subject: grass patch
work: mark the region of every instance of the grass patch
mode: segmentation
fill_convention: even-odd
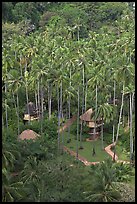
[[[101,140],[99,139],[96,141],[91,142],[83,141],[82,143],[82,147],[83,145],[84,149],[79,149],[79,155],[81,155],[81,156],[86,158],[89,162],[102,161],[109,157],[111,157],[105,152],[106,151],[101,149]],[[69,133],[65,132],[64,133],[64,145],[66,146],[73,151],[77,152],[76,151],[76,146],[77,142],[74,137],[76,137],[72,134],[70,134],[71,141],[69,142],[71,143],[67,143],[67,134]],[[95,153],[97,153],[93,156],[92,157],[93,147],[95,147]],[[104,141],[104,147],[108,146],[107,145]],[[79,141],[78,147],[80,147],[80,143]]]

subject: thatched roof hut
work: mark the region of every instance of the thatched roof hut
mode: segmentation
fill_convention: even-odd
[[[81,120],[88,122],[92,121],[92,119],[91,119],[93,115],[93,111],[91,107],[90,109],[89,109],[82,115],[80,117]]]
[[[31,139],[35,139],[40,136],[35,132],[32,130],[26,129],[28,130],[24,130],[18,137],[19,140],[26,140],[24,139],[28,140]]]
[[[93,119],[94,113],[94,112],[92,108],[91,108],[87,110],[84,114],[80,116],[81,121],[85,121],[86,122],[88,127],[93,128],[95,127],[95,120]],[[99,117],[96,121],[96,127],[100,127],[102,122],[102,119],[100,118]]]

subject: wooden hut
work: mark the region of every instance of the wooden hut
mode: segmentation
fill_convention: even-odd
[[[30,121],[35,120],[39,118],[38,113],[38,112],[35,107],[34,103],[30,102],[26,105],[25,113],[24,111],[24,116],[23,120],[26,121]]]
[[[101,127],[103,121],[101,120],[103,119],[97,119],[96,122],[96,136],[94,133],[95,126],[95,122],[93,118],[94,114],[94,112],[92,108],[91,108],[87,110],[84,114],[80,116],[80,120],[83,121],[85,121],[87,126],[90,128],[90,132],[88,133],[92,136],[90,138],[92,139],[100,135]]]

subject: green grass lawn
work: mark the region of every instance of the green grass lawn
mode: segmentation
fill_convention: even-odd
[[[85,149],[79,149],[79,155],[80,155],[84,157],[89,161],[91,162],[98,161],[102,161],[107,158],[110,157],[105,151],[101,149],[101,139],[96,140],[98,141],[86,142],[88,141],[83,141],[82,144],[84,148]],[[76,146],[77,142],[75,138],[74,134],[70,134],[71,142],[69,143],[67,143],[68,133],[66,132],[64,132],[64,145],[66,146],[73,151],[76,151]],[[116,154],[118,155],[118,159],[120,160],[124,160],[129,161],[129,156],[126,151],[123,151],[123,149],[118,143],[116,147]],[[94,156],[92,155],[93,147],[95,147],[95,149],[96,155]],[[108,145],[104,140],[104,147],[108,146]],[[107,136],[107,134],[104,134],[104,138],[108,137]],[[88,137],[88,134],[84,134],[84,136]],[[79,145],[80,147],[80,144]]]
[[[105,151],[101,149],[101,141],[99,138],[99,140],[91,142],[83,141],[82,144],[84,148],[85,149],[79,149],[79,155],[80,155],[86,158],[89,162],[102,161],[105,159],[110,158],[110,157]],[[70,134],[71,142],[69,143],[67,143],[67,132],[64,132],[64,145],[66,146],[73,151],[76,151],[76,146],[77,142],[74,137],[74,135]],[[95,150],[96,154],[95,156],[92,156],[93,146],[95,146]],[[104,147],[108,146],[107,145],[104,141]],[[80,144],[79,145],[80,147]]]

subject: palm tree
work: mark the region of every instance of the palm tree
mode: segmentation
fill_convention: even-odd
[[[92,172],[94,175],[94,179],[92,183],[92,190],[84,192],[84,193],[86,196],[86,200],[90,201],[91,202],[110,202],[117,201],[119,200],[121,196],[119,192],[119,191],[115,185],[116,178],[115,171],[113,168],[112,161],[110,160],[106,160],[106,161],[101,163],[94,172]]]
[[[101,129],[101,136],[102,146],[102,150],[104,149],[103,138],[103,126],[104,122],[107,123],[109,123],[112,119],[113,108],[112,105],[111,105],[107,103],[104,103],[98,106],[97,117],[98,117],[102,120]]]
[[[134,85],[133,87],[131,83],[129,86],[125,88],[125,94],[129,94],[129,99],[130,109],[129,107],[130,111],[130,160],[132,163],[133,151],[134,151],[133,148],[133,139],[132,124],[133,126],[132,121],[133,115],[132,114],[133,110],[133,106],[134,94]]]
[[[9,77],[9,79],[8,80],[11,86],[12,94],[13,94],[13,98],[15,102],[15,108],[17,116],[18,130],[18,136],[20,132],[19,121],[19,89],[23,83],[22,78],[23,77],[18,77],[17,74],[19,73],[15,72],[12,74],[12,73],[8,75]],[[16,95],[16,101],[15,98],[15,93]]]

